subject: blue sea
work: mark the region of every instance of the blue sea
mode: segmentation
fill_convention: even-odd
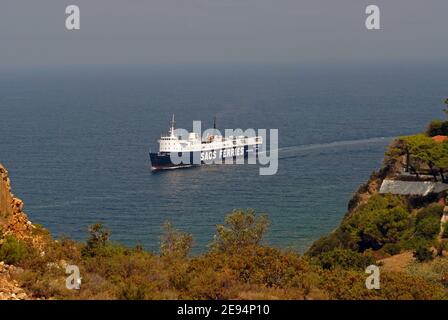
[[[157,253],[164,221],[171,221],[175,228],[191,233],[194,237],[194,253],[204,251],[213,239],[216,224],[223,223],[226,214],[237,208],[254,208],[259,213],[267,213],[272,224],[265,240],[272,245],[304,252],[313,241],[336,228],[346,211],[348,201],[358,186],[367,180],[371,172],[381,166],[384,151],[392,137],[422,131],[431,119],[443,117],[442,100],[448,93],[448,66],[404,64],[400,65],[305,66],[295,65],[232,65],[112,67],[0,70],[0,161],[9,169],[14,193],[25,201],[25,208],[31,220],[48,228],[56,238],[65,235],[81,240],[86,239],[88,225],[100,221],[112,231],[112,239],[132,246],[138,243]],[[257,165],[223,165],[151,173],[148,151],[157,149],[156,138],[167,131],[172,113],[176,115],[177,127],[191,129],[193,120],[203,120],[203,126],[211,125],[216,114],[219,128],[259,128],[279,130],[279,167],[276,175],[260,177]]]

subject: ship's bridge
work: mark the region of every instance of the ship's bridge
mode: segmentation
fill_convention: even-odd
[[[182,148],[180,142],[178,138],[174,136],[162,136],[159,140],[159,148],[160,152],[166,152],[181,151]]]

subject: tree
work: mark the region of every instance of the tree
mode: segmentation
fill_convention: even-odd
[[[217,225],[217,233],[211,247],[219,251],[239,251],[249,246],[258,245],[262,239],[268,228],[269,224],[267,216],[263,215],[257,218],[254,210],[250,209],[245,211],[241,210],[235,210],[225,218],[225,225]]]
[[[430,122],[426,131],[426,134],[431,137],[438,135],[448,135],[448,121],[436,120],[434,120]]]
[[[368,249],[378,250],[388,243],[397,243],[402,240],[413,223],[410,215],[403,200],[399,197],[391,195],[376,195],[371,197],[367,203],[359,207],[346,219],[342,223],[341,228],[352,235],[352,238],[356,240],[357,246],[357,250],[362,252]]]
[[[437,175],[436,164],[443,155],[444,151],[441,144],[436,142],[429,137],[423,134],[418,134],[411,136],[403,137],[401,138],[405,143],[406,150],[411,154],[413,159],[415,160],[411,167],[418,177],[418,172],[420,168],[420,163],[426,164],[429,168],[431,173],[433,176],[435,181],[437,181]]]
[[[439,172],[441,176],[442,182],[446,182],[445,175],[445,171],[448,170],[448,141],[445,141],[441,144],[439,144],[439,148],[437,158],[435,161],[435,165],[439,168]]]
[[[325,269],[333,269],[339,267],[345,269],[353,269],[364,270],[368,266],[375,263],[375,260],[369,253],[363,254],[352,250],[340,248],[337,248],[333,250],[326,252],[322,254],[318,257],[319,264]]]
[[[440,230],[440,218],[434,216],[430,216],[416,222],[415,230],[416,232],[416,236],[421,237],[427,239],[434,239],[438,234]]]
[[[102,223],[97,223],[89,226],[88,231],[90,235],[85,246],[82,251],[82,254],[87,256],[91,256],[91,257],[96,255],[98,249],[104,248],[108,243],[110,236],[111,232],[103,227]]]
[[[191,249],[193,242],[193,238],[191,234],[185,233],[175,230],[172,226],[170,222],[165,222],[164,227],[164,234],[161,239],[160,250],[160,255],[163,257],[170,257],[183,259],[188,255]]]

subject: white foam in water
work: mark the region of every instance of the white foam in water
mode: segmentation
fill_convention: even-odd
[[[278,149],[279,157],[281,159],[286,157],[290,157],[297,156],[306,152],[324,149],[344,147],[357,146],[380,143],[388,143],[396,137],[374,137],[374,138],[351,140],[336,141],[328,143],[324,143],[303,145],[284,147]],[[266,151],[261,151],[258,153],[266,153]]]

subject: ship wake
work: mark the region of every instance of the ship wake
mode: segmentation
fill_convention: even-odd
[[[351,140],[344,140],[325,143],[312,144],[293,146],[284,147],[277,149],[278,151],[279,159],[291,158],[318,151],[329,149],[349,148],[354,147],[366,146],[378,144],[382,144],[386,145],[390,143],[395,137],[374,137],[374,138]],[[265,151],[260,151],[259,154],[267,153]]]

